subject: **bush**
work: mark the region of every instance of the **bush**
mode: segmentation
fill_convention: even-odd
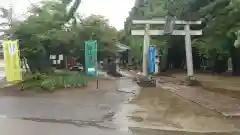
[[[57,89],[74,87],[78,87],[87,85],[88,79],[83,73],[79,72],[73,72],[66,71],[62,72],[47,74],[28,74],[24,75],[24,81],[22,82],[23,90],[27,89],[31,89],[40,88],[44,90],[51,91],[53,91]]]

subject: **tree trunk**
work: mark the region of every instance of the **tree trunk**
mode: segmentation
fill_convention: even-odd
[[[232,63],[232,75],[235,76],[240,76],[240,48],[238,48],[232,47],[231,53]]]
[[[24,58],[23,59],[23,63],[26,69],[27,74],[29,71],[29,67],[27,65],[26,60],[28,59]]]
[[[165,72],[168,68],[168,55],[167,54],[160,57],[160,70],[161,72]]]
[[[68,69],[68,59],[67,54],[64,58],[65,64],[65,69]]]

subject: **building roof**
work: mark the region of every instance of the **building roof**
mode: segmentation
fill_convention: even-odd
[[[128,50],[130,50],[130,47],[124,44],[118,43],[116,44],[117,48],[117,52],[122,52]]]

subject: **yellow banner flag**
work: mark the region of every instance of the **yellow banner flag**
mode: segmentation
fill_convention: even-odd
[[[6,80],[9,82],[22,80],[21,71],[20,60],[19,51],[19,47],[18,42],[17,40],[13,41],[9,41],[4,41],[3,44],[4,58],[5,68]]]

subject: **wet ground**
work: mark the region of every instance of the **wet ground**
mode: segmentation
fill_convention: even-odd
[[[240,127],[240,123],[238,119],[227,119],[215,112],[211,111],[189,101],[179,97],[169,91],[157,88],[145,89],[141,89],[129,78],[125,77],[117,80],[100,80],[98,90],[96,87],[96,81],[91,81],[89,87],[82,89],[73,89],[58,91],[54,93],[46,93],[20,92],[15,90],[1,91],[0,94],[0,133],[12,135],[40,135],[44,134],[51,135],[64,135],[68,134],[73,135],[85,134],[92,135],[108,135],[112,134],[121,135],[199,135],[207,134],[208,135],[237,135]],[[212,133],[214,132],[225,132],[223,133]]]
[[[236,132],[234,133],[204,133],[206,134],[200,133],[183,132],[177,131],[162,131],[158,130],[142,129],[133,129],[130,131],[124,131],[112,129],[99,128],[88,126],[79,127],[68,124],[51,123],[41,122],[43,123],[37,122],[28,121],[14,120],[5,119],[0,121],[0,124],[1,134],[14,135],[41,135],[45,134],[46,135],[77,135],[81,134],[86,135],[134,135],[238,135],[240,134]]]
[[[240,119],[236,118],[232,119],[228,119],[220,114],[205,108],[199,105],[187,100],[182,98],[167,90],[153,88],[151,89],[142,89],[142,90],[137,99],[130,102],[140,107],[134,111],[132,115],[131,119],[138,121],[138,127],[145,127],[154,129],[175,130],[185,131],[200,132],[226,132],[239,131],[240,125],[239,121]]]
[[[213,75],[210,73],[196,73],[195,75],[197,80],[201,83],[201,87],[206,90],[212,92],[214,92],[229,96],[235,98],[240,99],[240,77],[236,76],[232,76],[231,73],[227,73],[220,75]],[[171,82],[179,82],[180,80],[184,80],[186,76],[185,71],[171,71],[164,73],[166,79],[166,75],[167,76]]]

